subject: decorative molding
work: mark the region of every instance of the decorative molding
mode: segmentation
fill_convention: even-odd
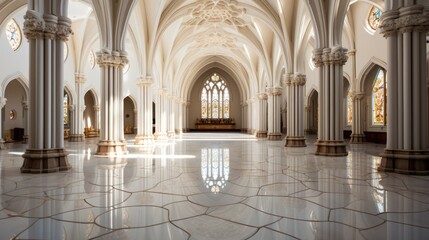
[[[209,24],[220,24],[222,23],[238,27],[243,27],[247,25],[245,21],[241,18],[246,12],[246,8],[240,8],[237,1],[231,0],[199,0],[196,7],[191,10],[191,17],[192,19],[186,22],[185,25],[190,26],[202,25]]]
[[[145,76],[147,77],[140,76],[137,82],[138,87],[139,86],[144,86],[149,87],[153,85],[152,77],[150,76]]]
[[[324,65],[336,64],[343,65],[347,62],[348,58],[348,50],[340,46],[336,46],[332,48],[315,49],[313,52],[313,56],[312,59],[315,66],[319,68],[323,66]]]
[[[118,52],[114,52],[111,54],[103,52],[98,52],[97,55],[97,64],[99,64],[101,68],[102,67],[110,66],[111,67],[119,67],[123,68],[128,62],[128,60],[126,56],[120,56]]]
[[[71,27],[71,19],[64,17],[59,17],[52,15],[45,15],[41,16],[41,14],[37,12],[32,10],[28,10],[24,16],[24,26],[23,30],[24,34],[29,40],[41,38],[54,39],[58,39],[63,41],[67,41],[70,34],[73,34]]]
[[[82,84],[86,82],[86,77],[84,73],[75,73],[75,83],[80,84]]]
[[[208,34],[201,34],[196,40],[195,48],[218,47],[221,48],[236,49],[238,48],[236,39],[229,34],[221,32],[212,32],[207,35]]]
[[[423,32],[429,32],[429,11],[424,11],[424,7],[420,5],[415,5],[413,6],[400,8],[399,10],[392,10],[384,12],[381,21],[380,27],[380,32],[384,37],[388,37],[395,33],[399,32],[401,33],[414,31]]]
[[[298,86],[304,86],[306,83],[306,75],[302,74],[298,74],[300,73],[296,74],[295,74],[291,80],[291,84]]]
[[[265,93],[261,93],[259,95],[258,93],[257,99],[259,100],[263,100],[261,101],[266,100],[268,99],[268,95]]]
[[[282,94],[282,88],[280,87],[274,87],[270,88],[267,88],[267,95],[270,96],[281,96]]]

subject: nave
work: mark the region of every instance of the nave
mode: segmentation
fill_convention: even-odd
[[[0,152],[0,227],[1,239],[230,239],[422,239],[429,234],[429,202],[428,177],[405,175],[376,171],[382,158],[372,154],[381,152],[384,146],[370,143],[347,146],[348,156],[332,158],[314,155],[316,137],[307,137],[306,148],[285,148],[283,141],[270,141],[239,133],[184,133],[171,140],[158,142],[150,147],[134,145],[133,135],[126,135],[128,154],[122,158],[104,158],[95,155],[98,139],[90,137],[83,142],[65,142],[71,167],[70,171],[45,174],[21,174],[19,169],[22,165],[26,145],[18,143],[7,143],[8,149]]]

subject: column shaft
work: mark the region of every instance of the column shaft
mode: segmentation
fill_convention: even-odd
[[[304,100],[303,93],[303,89],[306,82],[306,78],[305,75],[299,74],[290,75],[286,82],[286,86],[288,89],[288,94],[287,109],[290,109],[287,113],[288,119],[291,122],[288,126],[285,147],[305,147],[304,126],[303,116],[304,112],[304,106],[303,102]]]

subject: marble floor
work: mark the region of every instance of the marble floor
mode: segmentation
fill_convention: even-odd
[[[429,177],[411,176],[379,172],[375,170],[381,158],[371,154],[382,152],[383,146],[370,144],[348,146],[349,156],[335,158],[315,156],[314,139],[309,137],[308,147],[296,149],[285,148],[282,141],[259,140],[250,135],[235,133],[188,133],[174,139],[144,148],[133,145],[133,136],[127,136],[129,154],[123,158],[104,158],[93,156],[98,139],[88,139],[83,143],[66,143],[72,171],[39,175],[21,174],[19,170],[26,145],[16,143],[7,145],[8,149],[0,151],[0,239],[223,239],[429,239]]]

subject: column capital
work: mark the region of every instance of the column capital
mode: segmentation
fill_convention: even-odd
[[[114,51],[111,53],[101,50],[103,51],[97,52],[97,64],[99,64],[101,68],[102,67],[108,66],[117,67],[121,67],[123,68],[127,63],[128,65],[128,59],[126,55],[121,55],[119,52],[115,51]]]
[[[23,107],[23,108],[27,110],[29,107],[29,102],[27,101],[23,101],[21,102]]]
[[[86,75],[83,73],[76,72],[75,75],[75,83],[80,84],[82,84],[86,82]]]
[[[424,6],[420,5],[414,5],[393,10],[385,11],[381,17],[380,32],[384,37],[388,37],[397,32],[401,32],[401,33],[414,31],[423,32],[429,32],[429,11],[425,11]]]
[[[258,100],[267,100],[268,98],[267,94],[265,93],[259,93],[257,97]]]
[[[137,81],[137,85],[140,86],[144,86],[149,87],[153,85],[153,81],[151,76],[145,76],[147,77],[141,76],[140,76]]]
[[[3,97],[0,97],[0,109],[4,107],[6,104],[7,98]]]
[[[364,92],[357,92],[353,91],[349,93],[349,94],[353,101],[362,100],[364,98],[365,94]]]
[[[41,14],[37,12],[32,10],[28,10],[24,16],[24,25],[23,30],[24,34],[29,40],[34,39],[43,38],[44,34],[44,22],[43,18]]]
[[[298,86],[304,86],[306,83],[306,75],[298,73],[295,73],[291,81],[291,84]]]
[[[270,96],[281,96],[282,94],[282,88],[280,87],[270,87],[272,88],[267,88],[267,95]]]
[[[343,65],[347,62],[348,58],[347,52],[349,51],[341,46],[336,46],[331,49],[330,48],[329,63]]]
[[[70,34],[73,34],[71,27],[71,19],[63,16],[58,17],[54,15],[44,14],[39,13],[33,10],[28,10],[24,16],[24,26],[23,31],[28,40],[40,38],[57,39],[64,41],[67,41]]]
[[[94,111],[100,111],[100,105],[94,105],[93,107]]]
[[[356,49],[352,49],[348,51],[348,55],[351,56],[355,56],[356,54]]]

